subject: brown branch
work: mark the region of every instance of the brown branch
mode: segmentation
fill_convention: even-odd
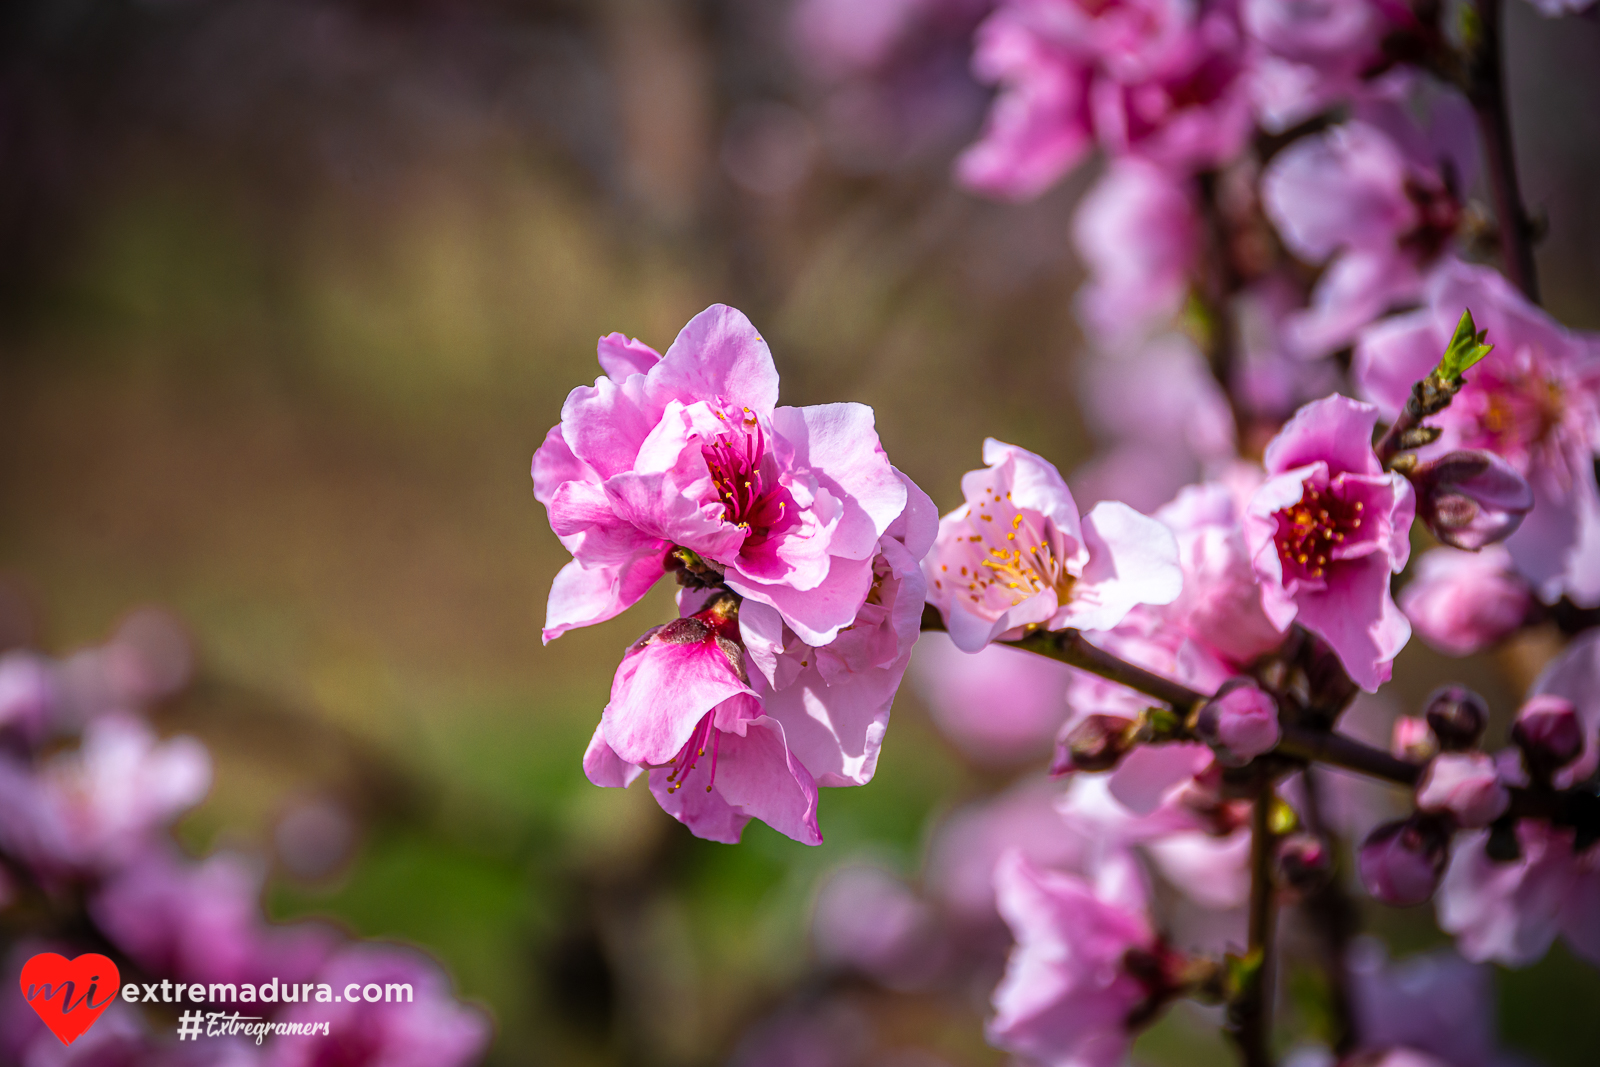
[[[1467,89],[1483,143],[1498,225],[1503,262],[1507,277],[1535,304],[1540,300],[1533,246],[1535,227],[1524,206],[1518,177],[1503,76],[1502,0],[1474,0],[1481,34],[1474,51],[1468,58]]]
[[[1302,773],[1305,828],[1319,840],[1329,856],[1332,867],[1327,877],[1304,898],[1303,909],[1317,935],[1321,964],[1327,981],[1333,1026],[1332,1042],[1335,1053],[1345,1057],[1360,1045],[1360,1035],[1354,1014],[1349,983],[1348,953],[1350,942],[1358,930],[1359,914],[1345,889],[1338,867],[1342,857],[1336,846],[1335,835],[1324,819],[1321,791],[1321,775],[1309,765]]]
[[[1239,1048],[1245,1067],[1274,1067],[1271,1043],[1275,985],[1276,896],[1273,875],[1275,839],[1272,829],[1272,809],[1275,798],[1272,773],[1264,767],[1257,771],[1255,796],[1252,803],[1251,880],[1248,920],[1249,959],[1254,971],[1228,1008],[1228,1029]]]
[[[1398,758],[1382,750],[1335,731],[1312,729],[1284,724],[1282,728],[1282,737],[1274,753],[1310,763],[1320,762],[1403,785],[1414,785],[1421,773],[1421,766]]]

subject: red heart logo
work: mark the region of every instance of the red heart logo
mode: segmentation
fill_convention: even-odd
[[[21,970],[20,985],[24,997],[48,1027],[60,1040],[69,1045],[92,1025],[117,996],[120,976],[117,966],[106,956],[92,953],[81,955],[70,961],[57,953],[41,953],[29,959]]]

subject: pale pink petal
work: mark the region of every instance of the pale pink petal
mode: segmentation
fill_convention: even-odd
[[[649,346],[636,339],[631,339],[621,333],[614,332],[599,339],[597,347],[598,360],[606,375],[614,380],[620,380],[632,374],[645,374],[661,360],[661,355]]]
[[[1119,502],[1103,501],[1082,521],[1082,536],[1090,556],[1067,604],[1052,618],[1051,627],[1108,630],[1118,624],[1136,604],[1171,604],[1183,589],[1176,539],[1165,525]]]
[[[890,465],[877,436],[872,408],[856,403],[839,403],[801,408],[777,408],[773,414],[773,429],[795,447],[794,464],[810,469],[820,485],[830,491],[843,504],[844,512],[828,541],[827,550],[831,555],[854,559],[870,558],[887,526],[905,510],[908,496],[905,484]]]
[[[747,407],[762,419],[771,416],[778,397],[779,380],[769,347],[744,314],[733,308],[716,304],[701,312],[686,325],[659,362],[648,374],[648,394],[663,404],[674,398],[687,402],[716,398]]]
[[[643,770],[640,766],[623,762],[605,740],[602,724],[597,725],[583,759],[583,765],[586,775],[593,784],[604,787],[624,788],[631,784]]]

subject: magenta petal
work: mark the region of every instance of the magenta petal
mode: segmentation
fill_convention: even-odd
[[[647,373],[663,357],[651,347],[636,339],[627,338],[624,334],[614,332],[599,339],[597,346],[598,361],[608,377],[618,381],[633,374]]]
[[[674,398],[687,403],[716,398],[749,408],[763,419],[770,416],[776,404],[779,387],[778,374],[768,346],[744,314],[728,306],[715,304],[695,316],[681,331],[659,363],[648,373],[648,394],[662,404]]]
[[[1141,745],[1130,751],[1110,777],[1109,788],[1112,796],[1135,815],[1149,815],[1159,808],[1171,788],[1194,777],[1209,766],[1213,760],[1212,751],[1205,745],[1197,742],[1156,745]]]
[[[1385,555],[1375,554],[1341,564],[1338,582],[1321,591],[1302,590],[1297,596],[1299,622],[1328,642],[1351,677],[1364,691],[1374,692],[1391,677],[1392,661],[1410,637],[1410,623],[1389,597],[1390,570]]]
[[[875,550],[878,539],[906,506],[908,494],[904,483],[891,466],[879,442],[872,408],[857,403],[839,403],[798,408],[777,408],[773,414],[773,430],[794,447],[794,465],[809,469],[819,485],[832,493],[845,509],[828,543],[829,554],[855,559],[869,558]]]
[[[662,563],[666,546],[665,542],[654,542],[625,564],[587,569],[575,560],[565,565],[555,578],[549,595],[543,641],[547,644],[568,630],[601,622],[614,617],[638,601],[665,573]]]
[[[1382,468],[1372,448],[1373,431],[1378,417],[1377,407],[1334,395],[1307,404],[1300,408],[1268,446],[1264,458],[1264,467],[1273,475],[1321,461],[1326,463],[1331,471],[1361,474],[1382,474]]]
[[[802,844],[821,845],[822,839],[817,823],[818,788],[811,774],[787,746],[783,726],[771,717],[764,716],[746,723],[746,734],[724,733],[715,787],[730,804]],[[688,787],[693,787],[699,779],[692,777]]]
[[[605,739],[623,762],[647,765],[665,765],[679,753],[701,718],[724,701],[741,694],[753,694],[714,640],[678,642],[658,639],[653,634],[627,651],[614,678],[610,701],[601,717]]]
[[[561,434],[561,426],[557,425],[548,432],[544,441],[534,454],[531,467],[536,500],[547,505],[555,491],[564,483],[569,481],[598,482],[600,478],[589,465],[576,457]]]
[[[850,560],[834,557],[826,579],[814,589],[798,590],[786,585],[760,583],[731,571],[726,576],[727,585],[742,596],[767,604],[778,610],[786,624],[807,644],[816,647],[830,643],[842,628],[851,624],[870,590],[873,574],[870,560]]]
[[[588,464],[603,478],[631,469],[641,446],[659,420],[662,408],[644,397],[644,379],[631,378],[619,383],[602,376],[590,387],[578,387],[570,393],[562,409],[561,432],[573,455]]]
[[[583,758],[583,765],[586,775],[593,784],[603,787],[624,788],[631,784],[644,768],[622,761],[605,741],[602,724],[598,724]]]
[[[728,802],[719,790],[706,791],[702,784],[693,783],[681,788],[672,788],[673,783],[667,780],[672,770],[657,767],[650,772],[650,789],[663,810],[689,828],[694,835],[703,839],[730,844],[738,844],[744,827],[750,820],[751,816]]]

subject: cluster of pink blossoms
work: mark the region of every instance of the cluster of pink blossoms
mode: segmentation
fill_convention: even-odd
[[[11,984],[0,998],[0,1060],[23,1067],[87,1064],[121,1067],[158,1063],[202,1067],[395,1067],[424,1063],[455,1067],[478,1061],[491,1035],[487,1018],[453,998],[448,979],[437,964],[412,949],[350,940],[320,924],[271,925],[260,905],[266,869],[256,857],[224,850],[197,862],[180,853],[169,832],[173,822],[203,799],[211,784],[211,758],[201,742],[183,735],[162,740],[141,712],[187,686],[192,667],[188,638],[175,619],[153,608],[130,613],[107,642],[58,660],[21,648],[0,655],[0,906],[61,917],[48,930],[14,941],[6,964],[11,974],[39,952],[113,952],[126,981],[262,986],[271,981],[343,990],[349,982],[409,982],[415,990],[411,1004],[329,1003],[217,1004],[212,1010],[239,1010],[283,1022],[335,1020],[326,1035],[257,1044],[242,1038],[212,1037],[187,1047],[153,1031],[139,1008],[116,999],[95,1026],[65,1048]]]
[[[817,786],[867,783],[918,631],[932,630],[912,666],[938,726],[986,768],[1050,767],[950,816],[933,834],[918,887],[874,863],[850,863],[821,886],[813,922],[819,959],[896,989],[969,987],[973,975],[1000,974],[987,1035],[1028,1062],[1117,1067],[1141,1027],[1182,996],[1229,1005],[1229,1027],[1250,1063],[1270,1062],[1274,946],[1261,912],[1296,904],[1311,923],[1352,913],[1349,891],[1395,906],[1432,902],[1457,951],[1392,963],[1379,945],[1325,929],[1327,982],[1340,991],[1338,1049],[1301,1049],[1306,1064],[1472,1067],[1504,1062],[1494,1043],[1485,961],[1527,965],[1558,939],[1600,965],[1600,486],[1600,339],[1563,327],[1537,305],[1504,142],[1483,151],[1475,127],[1496,109],[1497,69],[1444,29],[1433,8],[1385,0],[1014,0],[847,5],[815,0],[797,9],[804,47],[860,77],[987,10],[972,39],[972,73],[997,91],[982,133],[955,165],[966,188],[1010,200],[1036,197],[1096,154],[1105,162],[1067,234],[1089,271],[1076,305],[1089,350],[1080,364],[1086,420],[1104,451],[1068,478],[1035,453],[991,438],[944,518],[885,458],[865,407],[781,408],[767,346],[738,312],[714,307],[692,321],[664,356],[616,334],[600,341],[601,379],[574,392],[534,462],[536,492],[573,559],[553,587],[546,636],[616,616],[668,572],[679,578],[679,618],[648,631],[625,653],[584,765],[597,785],[624,786],[646,770],[659,803],[698,835],[731,842],[752,816],[805,843],[818,844]],[[1447,654],[1470,655],[1541,622],[1575,635],[1543,671],[1497,751],[1485,751],[1488,706],[1452,685],[1407,717],[1380,693],[1413,631]],[[754,1033],[740,1063],[776,1057],[804,1011]],[[1485,242],[1484,184],[1496,194],[1501,247]],[[1518,285],[1482,262],[1498,251]],[[1324,774],[1324,762],[1374,779]]]

